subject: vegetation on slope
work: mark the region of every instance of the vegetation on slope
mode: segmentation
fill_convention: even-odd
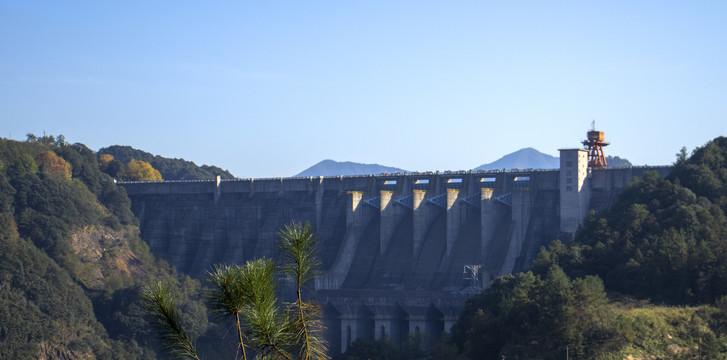
[[[535,269],[557,262],[571,276],[597,275],[602,278],[609,290],[668,304],[696,304],[711,303],[727,294],[727,219],[724,214],[727,209],[727,138],[721,137],[694,151],[688,160],[683,153],[675,165],[673,173],[665,180],[651,173],[629,185],[611,211],[605,214],[589,214],[584,227],[570,243],[555,242],[534,262]]]
[[[197,336],[217,338],[215,326],[208,323],[198,281],[177,274],[166,263],[154,259],[147,246],[138,236],[139,232],[124,189],[116,185],[112,178],[100,170],[96,153],[79,143],[69,144],[61,138],[28,136],[28,141],[22,142],[0,139],[0,358],[54,358],[77,359],[110,358],[128,359],[157,357],[158,349],[150,335],[152,331],[144,322],[139,294],[142,283],[161,280],[174,284],[178,291],[179,305],[186,310],[185,322],[194,325]]]
[[[628,167],[633,166],[631,162],[628,160],[624,158],[620,158],[619,156],[614,156],[608,155],[610,156],[606,156],[606,161],[609,167]]]
[[[115,177],[123,173],[124,164],[128,164],[132,160],[142,161],[147,163],[160,172],[162,178],[168,180],[208,180],[213,179],[218,175],[225,179],[233,179],[234,177],[229,171],[213,166],[204,165],[198,166],[193,162],[182,159],[174,159],[166,158],[126,146],[115,145],[100,149],[98,153],[101,155],[110,155],[113,157],[107,163],[104,168],[105,172]]]
[[[568,242],[555,241],[536,258],[531,272],[500,278],[493,282],[483,294],[473,297],[467,305],[447,342],[461,358],[499,359],[512,357],[549,359],[564,358],[567,352],[576,358],[610,359],[635,358],[646,359],[669,358],[727,358],[727,207],[727,138],[720,137],[697,149],[688,157],[684,149],[679,153],[673,173],[665,180],[654,174],[648,174],[628,186],[613,209],[603,214],[590,213],[583,228]],[[451,354],[439,353],[439,358],[451,358]]]

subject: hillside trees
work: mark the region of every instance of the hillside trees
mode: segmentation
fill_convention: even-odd
[[[99,355],[107,354],[112,350],[103,340],[105,333],[97,325],[90,300],[85,295],[81,287],[74,283],[71,277],[50,258],[31,243],[20,238],[14,230],[11,216],[7,213],[1,213],[0,221],[0,321],[0,358],[7,359],[37,358],[42,346],[49,351],[63,354],[72,349],[77,353],[95,353]],[[119,351],[120,355],[130,355],[124,351]]]
[[[610,155],[606,157],[606,161],[609,167],[627,167],[632,166],[632,163],[628,160],[624,158],[621,158],[617,156],[610,156]]]
[[[39,170],[51,175],[58,176],[62,177],[67,179],[71,177],[71,173],[70,164],[58,156],[54,153],[50,151],[45,151],[35,156],[35,161],[39,168]]]
[[[214,166],[210,166],[206,165],[198,166],[193,162],[180,159],[166,158],[127,146],[121,146],[115,145],[98,150],[100,155],[112,155],[114,160],[109,163],[107,168],[102,165],[103,171],[115,178],[117,176],[111,173],[115,171],[117,167],[134,159],[147,162],[154,168],[158,170],[163,178],[167,180],[208,180],[213,179],[218,175],[225,179],[231,179],[235,177],[227,171]]]
[[[116,178],[129,181],[159,181],[163,180],[161,173],[150,164],[148,162],[141,160],[131,159],[125,166],[119,161],[109,154],[99,154],[99,169],[110,176]]]
[[[100,171],[96,153],[79,143],[68,144],[60,135],[57,139],[46,136],[23,142],[0,139],[0,358],[95,358],[156,359],[156,345],[150,339],[150,327],[145,324],[138,296],[142,282],[166,281],[186,290],[174,293],[186,314],[185,321],[191,323],[197,331],[193,335],[215,336],[216,332],[210,329],[202,298],[193,294],[202,288],[198,281],[177,275],[165,262],[154,259],[147,246],[138,236],[138,229],[125,190],[115,184],[112,178]]]
[[[580,358],[621,359],[626,357],[683,358],[727,358],[727,328],[724,324],[727,292],[727,138],[719,137],[697,149],[688,157],[685,149],[678,153],[673,172],[665,179],[654,173],[647,173],[627,186],[611,210],[600,214],[590,212],[574,238],[566,242],[555,241],[541,251],[533,263],[532,272],[497,279],[482,294],[471,298],[452,332],[451,341],[463,358],[496,358],[501,355],[540,358],[564,358],[563,347]],[[607,303],[604,290],[609,292],[612,300]],[[650,301],[671,306],[655,306]]]
[[[611,335],[606,323],[606,296],[602,282],[596,276],[570,280],[559,267],[554,266],[542,277],[529,272],[499,278],[481,295],[470,300],[452,331],[452,340],[468,358],[487,359],[499,359],[503,355],[525,357],[560,358],[567,350],[580,358],[590,358],[606,344],[592,344],[593,339],[606,339]]]
[[[100,170],[116,179],[135,181],[156,181],[162,178],[168,180],[210,180],[219,175],[224,179],[230,179],[235,178],[232,174],[217,167],[205,165],[199,166],[192,162],[181,159],[172,159],[153,155],[149,153],[126,146],[112,146],[99,150],[98,161]],[[140,168],[148,169],[150,167],[159,172],[161,177],[151,176],[152,172],[142,176],[139,172]]]
[[[115,159],[112,155],[108,154],[101,154],[99,157],[99,164],[100,170],[114,178],[121,178],[122,173],[124,169],[124,165],[119,161]]]
[[[571,276],[599,275],[609,290],[671,304],[709,304],[727,294],[727,192],[727,138],[720,137],[695,150],[689,159],[679,158],[671,175],[664,180],[654,173],[648,173],[633,182],[626,188],[613,208],[606,214],[589,213],[583,228],[572,241],[567,243],[555,242],[541,253],[534,262],[534,269],[547,268],[552,264],[559,264]]]
[[[149,163],[144,161],[132,159],[126,165],[125,169],[123,173],[123,177],[125,180],[138,181],[161,181],[162,177],[158,170],[154,169]]]
[[[447,342],[453,346],[442,346],[443,350],[435,351],[434,359],[562,359],[567,357],[581,359],[624,359],[629,358],[652,359],[726,359],[727,334],[725,326],[725,299],[719,300],[716,306],[680,307],[655,306],[645,302],[619,297],[608,303],[602,282],[595,276],[571,280],[555,265],[545,273],[526,272],[496,279],[486,291],[469,299]]]
[[[310,224],[293,223],[280,230],[278,247],[283,256],[281,271],[293,283],[296,290],[296,300],[290,304],[281,303],[276,297],[275,265],[270,259],[258,259],[249,261],[243,265],[216,266],[207,276],[211,287],[207,294],[210,310],[231,321],[236,332],[237,348],[243,359],[247,359],[249,349],[262,358],[303,359],[326,359],[327,345],[323,337],[324,328],[320,319],[321,315],[317,304],[303,299],[304,284],[314,278],[320,265],[317,255],[317,239]],[[192,338],[185,329],[168,286],[159,282],[146,286],[142,294],[153,324],[158,328],[160,337],[169,353],[175,357],[199,359]]]

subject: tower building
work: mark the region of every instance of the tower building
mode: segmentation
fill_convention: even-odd
[[[605,140],[604,132],[595,130],[595,119],[592,124],[592,129],[587,134],[587,139],[582,142],[588,151],[588,167],[606,167],[607,165],[606,159],[604,155],[603,148],[611,143],[603,141]]]

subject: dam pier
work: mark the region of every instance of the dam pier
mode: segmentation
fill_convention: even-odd
[[[121,182],[131,199],[133,211],[140,221],[141,236],[154,252],[185,273],[200,278],[216,263],[240,264],[257,257],[276,258],[277,230],[290,221],[310,222],[319,236],[323,274],[310,289],[323,308],[331,354],[342,353],[357,338],[377,339],[386,336],[398,345],[404,344],[411,335],[422,335],[431,344],[454,324],[468,296],[478,292],[496,277],[527,269],[541,247],[557,239],[565,239],[573,235],[589,210],[606,210],[614,204],[618,195],[632,179],[653,170],[665,177],[671,170],[671,166],[610,168],[589,166],[589,152],[584,149],[562,149],[560,153],[560,168],[552,170],[527,170],[396,174],[386,175],[193,181]]]

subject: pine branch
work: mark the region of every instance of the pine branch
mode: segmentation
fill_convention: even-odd
[[[166,284],[160,282],[150,286],[145,286],[142,290],[141,297],[145,304],[145,310],[147,314],[151,319],[150,323],[159,330],[159,336],[164,346],[164,350],[174,357],[185,358],[190,358],[199,360],[195,346],[187,334],[182,324],[180,314],[176,306],[171,292]]]

